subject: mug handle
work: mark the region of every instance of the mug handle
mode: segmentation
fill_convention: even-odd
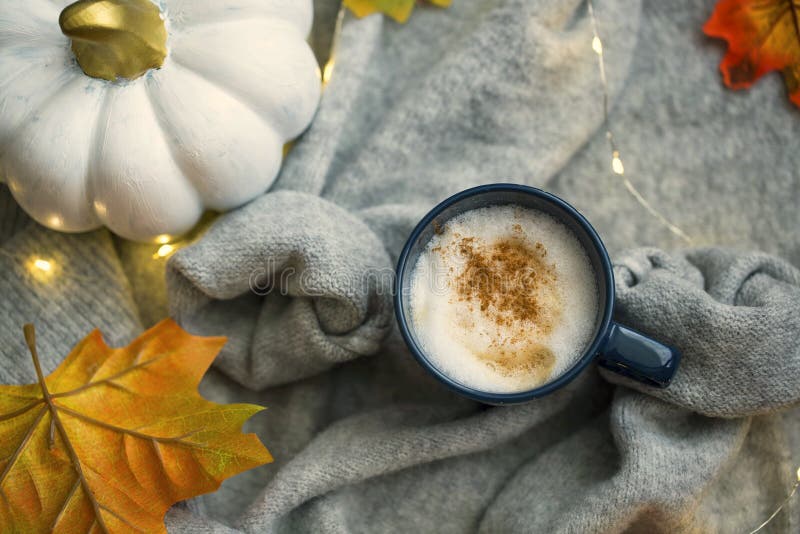
[[[598,364],[606,369],[646,384],[660,388],[664,388],[669,385],[677,369],[682,355],[677,349],[659,342],[641,333],[612,321],[605,343],[601,348],[598,360]]]

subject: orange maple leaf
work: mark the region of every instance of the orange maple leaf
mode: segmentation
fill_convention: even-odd
[[[789,91],[790,98],[795,105],[800,106],[800,0],[720,0],[703,28],[707,35],[724,39],[728,44],[728,50],[720,66],[726,86],[735,89],[748,88],[763,75],[771,71],[782,72]]]
[[[164,517],[171,504],[218,488],[223,479],[273,460],[256,435],[240,433],[245,421],[263,408],[251,405],[219,405],[201,398],[196,387],[226,339],[197,337],[184,332],[173,320],[165,320],[149,330],[125,348],[108,348],[97,330],[80,342],[52,374],[44,378],[36,351],[33,326],[25,326],[25,336],[33,358],[39,384],[20,386],[0,386],[0,525],[2,532],[23,533],[49,532],[72,533],[165,532]]]
[[[344,0],[344,5],[350,9],[356,16],[360,18],[377,12],[381,12],[391,17],[398,22],[405,23],[409,18],[415,4],[416,0]],[[427,0],[432,4],[441,7],[447,7],[451,4],[452,0]]]

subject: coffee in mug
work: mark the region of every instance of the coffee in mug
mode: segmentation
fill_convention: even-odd
[[[599,303],[597,277],[588,254],[572,231],[549,214],[532,208],[508,204],[476,208],[459,214],[438,227],[417,260],[411,275],[410,316],[418,341],[432,363],[447,375],[468,387],[491,393],[510,393],[530,390],[554,380],[571,368],[583,354],[595,335]]]
[[[602,240],[588,220],[565,200],[543,190],[519,184],[497,183],[477,186],[451,195],[431,209],[413,229],[397,261],[394,306],[400,332],[417,362],[445,386],[470,399],[494,405],[517,404],[548,395],[566,386],[593,362],[607,370],[640,383],[642,387],[668,388],[682,359],[679,350],[613,320],[615,286],[612,264]]]

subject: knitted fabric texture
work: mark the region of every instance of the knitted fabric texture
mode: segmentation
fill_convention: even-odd
[[[768,76],[745,94],[724,90],[716,68],[725,47],[702,36],[701,27],[714,5],[710,1],[612,0],[595,2],[611,83],[611,116],[630,180],[704,247],[688,249],[636,203],[610,169],[591,28],[583,0],[494,0],[486,2],[457,1],[447,10],[419,6],[406,26],[379,17],[345,18],[332,79],[312,127],[294,146],[272,191],[219,219],[198,242],[179,251],[167,264],[152,259],[154,247],[123,242],[102,231],[81,235],[56,234],[30,223],[0,187],[0,383],[27,383],[35,379],[21,332],[22,323],[35,321],[44,372],[49,372],[88,331],[99,326],[110,344],[121,346],[169,312],[193,333],[231,338],[201,386],[202,393],[216,402],[254,402],[270,407],[250,422],[277,460],[227,481],[219,491],[176,506],[166,517],[170,533],[299,532],[741,532],[756,527],[786,495],[800,459],[800,304],[799,124],[778,76]],[[542,399],[514,407],[487,407],[456,396],[423,371],[409,353],[394,325],[387,278],[411,229],[436,202],[469,186],[499,181],[531,184],[562,196],[588,217],[612,252],[617,288],[616,320],[677,346],[684,354],[681,366],[670,388],[658,391],[590,367],[566,387]],[[774,532],[800,531],[800,507],[795,503],[775,519]],[[46,281],[31,275],[26,262],[37,255],[53,259],[54,271]],[[318,16],[335,17],[337,3],[319,0]]]

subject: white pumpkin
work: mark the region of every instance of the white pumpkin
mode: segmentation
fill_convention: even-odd
[[[141,241],[187,232],[206,209],[225,211],[244,204],[269,188],[280,169],[284,144],[307,128],[317,108],[321,86],[318,66],[306,40],[313,18],[312,0],[155,0],[166,29],[166,56],[160,68],[150,69],[137,78],[108,81],[85,74],[59,24],[60,11],[74,0],[0,0],[0,169],[17,201],[37,222],[59,231],[82,232],[104,225],[123,237]]]

